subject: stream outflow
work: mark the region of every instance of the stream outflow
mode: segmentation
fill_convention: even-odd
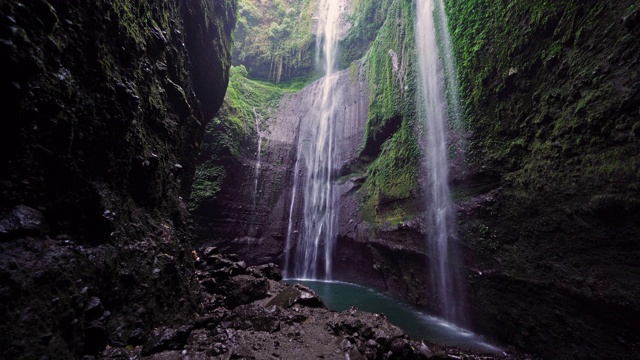
[[[330,309],[336,311],[343,311],[355,307],[361,310],[374,313],[384,314],[391,323],[401,328],[410,336],[418,340],[423,339],[433,343],[458,347],[482,353],[488,353],[497,354],[502,353],[501,349],[488,343],[479,335],[439,318],[427,314],[409,305],[389,296],[380,293],[372,289],[348,283],[329,281],[288,280],[284,282],[291,284],[298,283],[308,287],[315,291]]]

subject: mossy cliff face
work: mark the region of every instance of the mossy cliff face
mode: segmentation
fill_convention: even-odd
[[[382,2],[381,7],[368,1],[359,1],[354,6],[354,17],[359,16],[352,31],[357,33],[360,28],[357,24],[379,24],[378,28],[370,29],[373,40],[361,60],[352,64],[352,70],[362,67],[368,86],[370,103],[358,157],[341,170],[343,177],[357,181],[357,200],[354,207],[346,196],[342,198],[340,232],[335,263],[345,280],[354,281],[377,287],[406,298],[413,303],[424,305],[429,303],[427,280],[429,276],[427,272],[426,235],[422,213],[424,209],[423,186],[421,167],[422,161],[420,141],[423,126],[416,113],[416,95],[418,74],[414,27],[415,13],[415,1]]]
[[[466,110],[467,124],[473,134],[469,146],[469,157],[476,174],[454,187],[460,203],[461,235],[469,250],[471,313],[480,329],[523,348],[553,358],[628,358],[638,351],[640,315],[640,190],[640,92],[639,75],[640,33],[638,8],[636,2],[558,1],[536,2],[446,1]]]
[[[0,208],[1,347],[6,358],[37,358],[44,353],[53,358],[71,358],[99,352],[107,343],[124,345],[142,340],[152,326],[197,311],[197,296],[188,271],[191,262],[185,234],[186,209],[183,200],[191,189],[194,160],[206,124],[220,107],[228,81],[231,34],[235,20],[234,1],[97,1],[87,5],[77,2],[7,0],[0,3],[0,85],[5,96],[0,106],[3,117],[0,132],[1,199]]]

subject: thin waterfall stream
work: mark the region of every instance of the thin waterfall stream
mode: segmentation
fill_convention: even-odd
[[[293,277],[305,279],[331,278],[331,263],[337,216],[333,178],[335,172],[336,154],[335,114],[336,98],[335,90],[338,77],[335,71],[335,62],[339,37],[338,32],[340,9],[339,0],[321,0],[318,5],[318,31],[316,39],[317,61],[322,65],[325,75],[319,82],[318,98],[313,109],[309,109],[306,118],[301,120],[309,124],[310,130],[300,137],[298,145],[298,157],[296,162],[288,229],[285,262],[286,272],[292,264],[293,266]],[[293,230],[294,204],[299,185],[303,195],[302,218],[302,227],[299,233]],[[298,175],[302,172],[303,176]]]
[[[416,42],[419,56],[422,103],[421,113],[426,123],[426,164],[430,189],[428,200],[428,224],[429,228],[428,239],[430,255],[430,263],[434,294],[439,306],[441,315],[447,320],[459,323],[464,321],[462,282],[456,254],[456,232],[454,207],[450,192],[449,183],[448,141],[447,136],[448,131],[447,100],[443,69],[453,69],[453,64],[448,36],[447,22],[442,1],[438,0],[438,6],[434,12],[435,5],[434,0],[417,1]],[[435,15],[439,17],[445,40],[441,42],[442,47],[449,49],[443,51],[445,56],[439,56],[434,19]],[[453,114],[459,114],[459,104],[453,104]],[[457,92],[456,88],[448,88],[449,92]],[[448,98],[456,100],[458,95]],[[456,85],[450,81],[449,86]],[[441,61],[447,64],[442,66]]]
[[[255,107],[253,109],[255,124],[256,133],[258,136],[256,159],[254,175],[253,200],[252,209],[253,213],[249,230],[250,235],[257,235],[257,230],[256,218],[258,199],[258,191],[259,179],[261,164],[262,142],[262,132],[260,128],[260,121],[261,119]]]

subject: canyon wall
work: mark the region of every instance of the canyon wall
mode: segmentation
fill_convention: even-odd
[[[3,358],[78,358],[99,353],[107,344],[122,346],[141,343],[156,324],[170,323],[198,311],[198,286],[193,277],[191,253],[185,232],[188,213],[184,200],[191,190],[195,159],[205,126],[222,104],[228,80],[232,32],[235,22],[235,1],[96,1],[88,5],[81,2],[8,0],[0,3],[0,82],[2,89],[0,144],[1,187],[0,218],[0,344]]]
[[[466,108],[466,119],[471,132],[468,158],[474,169],[466,180],[457,182],[454,188],[459,200],[461,235],[468,250],[471,313],[479,329],[531,351],[553,358],[629,358],[639,347],[640,235],[640,143],[639,26],[639,9],[633,1],[604,2],[587,1],[505,4],[488,1],[469,3],[446,0]]]

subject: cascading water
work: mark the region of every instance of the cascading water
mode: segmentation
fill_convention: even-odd
[[[258,135],[258,139],[255,168],[254,177],[253,200],[252,208],[253,214],[251,219],[251,223],[249,229],[249,235],[255,236],[257,234],[256,215],[258,211],[257,209],[258,199],[258,189],[259,179],[261,164],[262,142],[262,133],[260,127],[260,119],[261,119],[254,106],[253,110],[255,123],[256,133]]]
[[[443,50],[444,56],[439,57],[434,20],[434,16],[438,16],[441,24],[445,40],[441,42],[442,47],[449,47],[447,23],[442,0],[438,0],[438,8],[434,14],[434,0],[417,0],[416,40],[419,56],[420,71],[422,90],[422,103],[421,112],[426,122],[426,163],[430,187],[429,205],[429,235],[428,239],[431,257],[431,273],[435,292],[442,316],[451,321],[459,323],[464,321],[462,281],[456,255],[456,240],[455,215],[448,182],[449,170],[447,144],[447,103],[445,93],[445,83],[440,65],[441,60],[449,63],[442,67],[454,69],[450,49]],[[458,116],[459,105],[451,103],[453,116]],[[448,88],[449,92],[457,92],[457,88]],[[457,96],[449,96],[450,100],[457,101]],[[452,80],[447,83],[450,87],[456,83]]]
[[[335,110],[336,98],[335,89],[338,76],[335,72],[335,63],[338,39],[340,9],[339,0],[320,0],[318,11],[318,27],[316,45],[317,60],[322,63],[326,75],[319,83],[319,100],[302,121],[308,123],[309,130],[300,137],[298,147],[298,158],[296,163],[286,249],[285,268],[289,277],[290,257],[294,255],[293,277],[304,279],[331,278],[331,262],[337,216],[337,212],[334,206],[335,194],[332,180],[336,160]],[[298,234],[293,229],[294,203],[299,180],[303,197],[303,216],[302,231]],[[303,176],[299,176],[298,171],[304,171]],[[289,254],[295,249],[295,254]]]

